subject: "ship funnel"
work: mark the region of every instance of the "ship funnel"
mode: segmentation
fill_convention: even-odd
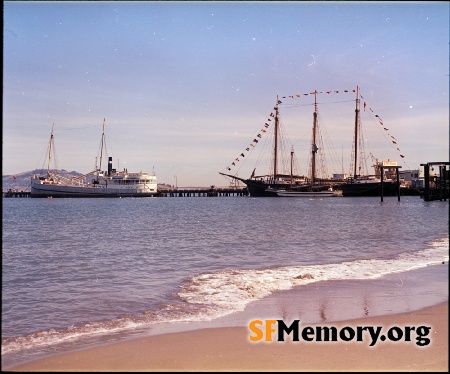
[[[112,157],[109,157],[108,160],[108,176],[110,176],[112,171]]]

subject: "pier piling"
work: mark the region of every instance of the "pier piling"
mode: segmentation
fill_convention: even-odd
[[[400,186],[399,169],[402,166],[393,166],[391,165],[387,167],[390,168],[395,168],[396,170],[396,176],[397,192],[397,196],[399,202],[400,200]],[[384,182],[384,172],[385,166],[382,164],[380,164],[381,178],[381,185],[380,192],[381,202],[383,202],[384,198],[384,193],[383,189],[384,185],[383,180]]]
[[[447,170],[447,166],[450,165],[450,162],[429,162],[425,164],[421,164],[424,168],[424,188],[423,199],[426,201],[431,201],[435,200],[446,201],[449,197],[449,170]],[[434,170],[433,166],[437,166],[439,169],[439,174],[432,176],[430,174],[430,166]]]

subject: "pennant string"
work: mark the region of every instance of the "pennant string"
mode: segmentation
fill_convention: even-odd
[[[259,141],[257,138],[258,138],[262,139],[262,135],[268,131],[265,129],[268,129],[270,125],[269,123],[265,122],[264,126],[252,141],[245,149],[246,152],[252,152],[255,146]],[[240,161],[239,157],[244,158],[246,153],[242,152],[235,159],[235,161],[240,162]],[[232,169],[228,164],[225,169],[229,171],[233,170]],[[230,165],[233,166],[237,166],[236,162],[233,161]],[[275,116],[272,111],[269,116],[270,117],[275,117]],[[268,118],[267,121],[271,121],[271,118]],[[280,104],[283,102],[279,101],[277,102]],[[274,106],[274,110],[277,110],[276,106],[275,108]]]
[[[385,131],[389,131],[389,128],[385,127],[384,128],[384,124],[381,118],[378,114],[374,114],[374,117],[377,118],[378,122],[383,128]],[[387,133],[388,134],[386,135],[395,140],[391,140],[392,143],[397,145],[397,139],[393,136],[391,134]],[[397,146],[395,149],[396,151],[400,152],[400,147]],[[406,157],[404,155],[399,153],[399,155],[402,159]],[[365,111],[367,103],[364,100],[364,111]],[[374,111],[369,107],[370,112],[374,113]],[[363,97],[364,96],[360,95],[361,99],[363,99]]]
[[[255,146],[258,142],[258,138],[262,139],[262,134],[266,133],[270,125],[271,119],[270,117],[274,118],[275,116],[273,112],[270,112],[268,120],[264,124],[264,126],[252,141],[245,149],[246,152],[252,152]],[[292,98],[290,99],[301,98],[302,96],[315,95],[325,93],[329,95],[333,93],[337,94],[342,93],[356,92],[356,89],[346,90],[322,91],[315,91],[307,93],[302,94],[298,93],[294,95],[284,96],[280,98],[285,99]],[[374,115],[378,119],[378,123],[382,126],[385,131],[389,131],[389,129],[385,127],[381,117],[377,114]],[[362,95],[359,95],[362,100],[363,98],[363,108],[366,112],[367,103]],[[393,139],[392,143],[397,144],[397,139],[391,135],[387,134],[389,136]],[[239,157],[245,157],[244,151],[239,156],[234,159],[239,162]],[[374,113],[373,109],[370,107],[368,107],[371,113]],[[277,104],[282,104],[282,100],[278,100]],[[230,171],[232,170],[228,165],[226,169]],[[401,159],[406,157],[404,155],[400,154]],[[236,162],[232,162],[231,165],[236,166]],[[400,148],[396,148],[397,151],[400,151]],[[276,106],[272,109],[277,110]]]

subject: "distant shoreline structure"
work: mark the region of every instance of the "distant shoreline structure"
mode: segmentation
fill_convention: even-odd
[[[176,187],[165,183],[157,184],[158,191],[154,196],[184,197],[201,196],[249,196],[247,187],[242,185],[228,186],[218,186]],[[24,172],[13,175],[6,175],[2,176],[3,182],[2,187],[2,197],[31,197],[30,184],[31,175],[44,173],[46,169],[37,169],[32,171]],[[400,190],[401,195],[406,196],[423,195],[425,191],[425,178],[419,170],[406,170],[401,172],[403,183]],[[447,198],[449,186],[448,177],[449,170],[446,169],[447,177],[445,183],[440,183],[446,178],[440,178],[439,171],[443,171],[442,168],[436,167],[434,171],[429,172],[430,185],[429,188],[433,191],[443,190],[443,196],[447,190]],[[63,175],[67,178],[81,176],[82,174],[75,171],[68,172],[63,169],[58,170],[51,170],[52,173]],[[438,163],[439,164],[449,164],[448,162]],[[422,165],[436,164],[434,163],[429,163]]]

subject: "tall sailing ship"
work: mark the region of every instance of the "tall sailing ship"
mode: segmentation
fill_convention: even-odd
[[[319,181],[316,177],[316,155],[319,149],[317,145],[318,112],[317,101],[317,91],[315,91],[314,96],[315,100],[314,105],[313,122],[312,139],[311,154],[310,177],[305,179],[304,183],[290,184],[285,187],[276,186],[267,188],[266,192],[275,194],[279,197],[299,197],[316,198],[327,197],[342,196],[341,191],[334,191],[330,181],[323,180]],[[293,151],[291,151],[291,165],[293,157]]]
[[[69,179],[51,171],[50,166],[52,155],[54,155],[54,127],[52,130],[49,143],[47,173],[46,175],[34,175],[31,179],[31,197],[51,198],[72,197],[151,197],[156,195],[157,191],[157,180],[155,175],[150,175],[146,172],[142,171],[136,172],[130,172],[126,169],[119,171],[113,169],[112,162],[112,157],[108,157],[108,163],[106,172],[102,170],[103,151],[106,151],[105,130],[105,121],[103,126],[100,150],[100,162],[99,167],[96,166],[95,170],[81,176]],[[91,181],[86,181],[88,177]]]
[[[291,174],[281,173],[278,170],[278,153],[280,129],[279,131],[280,122],[279,106],[280,102],[277,97],[277,102],[274,108],[275,115],[271,114],[274,119],[274,135],[273,168],[273,174],[255,175],[256,167],[252,172],[251,176],[247,179],[221,172],[219,174],[229,177],[235,180],[243,182],[247,187],[250,196],[255,197],[274,197],[278,196],[275,190],[285,189],[295,185],[299,185],[304,186],[307,181],[305,176],[301,175],[295,175],[291,166]],[[291,150],[291,165],[293,165],[294,150]],[[266,127],[270,126],[266,122]],[[253,140],[257,142],[259,140],[255,139]]]
[[[352,156],[353,170],[353,174],[346,179],[345,183],[338,185],[336,188],[342,191],[343,196],[350,197],[380,196],[382,191],[384,196],[392,196],[397,194],[400,187],[393,177],[393,169],[389,167],[397,166],[397,163],[389,161],[376,162],[373,166],[375,174],[369,175],[361,175],[359,171],[362,169],[360,161],[363,162],[362,157],[358,157],[358,149],[363,149],[364,145],[361,128],[359,86],[357,86],[356,93],[355,123],[354,128],[354,138]]]
[[[317,156],[319,149],[317,142],[318,120],[317,90],[309,94],[314,96],[314,106],[312,136],[309,170],[309,176],[294,174],[292,166],[294,153],[291,149],[291,168],[290,173],[279,173],[279,164],[280,115],[279,106],[282,102],[277,98],[277,102],[274,108],[273,137],[272,172],[262,175],[255,175],[256,167],[249,178],[244,178],[224,172],[218,173],[237,181],[244,183],[247,187],[250,196],[256,197],[277,196],[379,196],[383,187],[383,196],[396,195],[399,187],[392,177],[397,163],[389,161],[378,162],[378,160],[374,160],[374,174],[360,173],[364,169],[361,165],[366,160],[361,157],[364,144],[362,137],[360,113],[360,102],[359,85],[356,89],[356,101],[353,144],[352,148],[351,163],[352,172],[347,175],[343,174],[339,177],[330,178],[326,176],[318,177],[317,172],[318,167]]]

